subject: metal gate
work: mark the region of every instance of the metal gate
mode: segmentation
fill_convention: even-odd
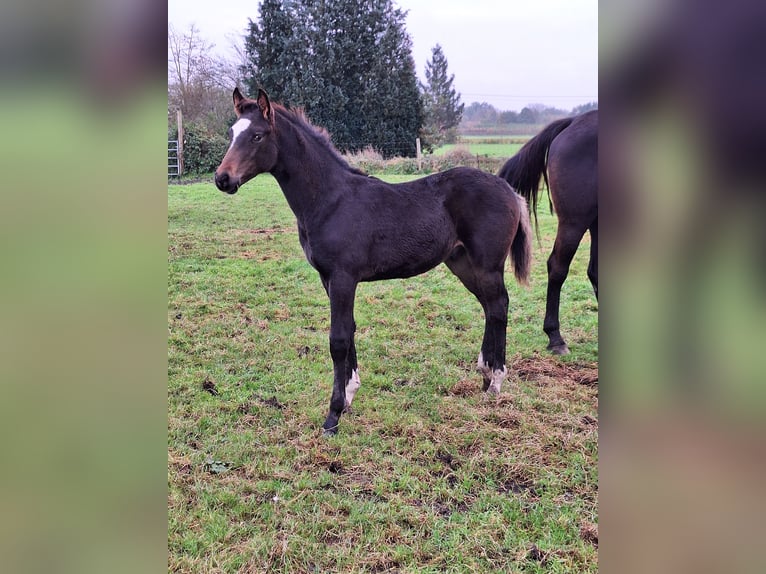
[[[168,177],[178,177],[180,174],[180,168],[178,140],[168,140]]]

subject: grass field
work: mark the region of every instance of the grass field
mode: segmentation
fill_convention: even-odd
[[[530,138],[521,136],[515,137],[491,137],[469,136],[461,136],[458,143],[454,144],[446,144],[434,150],[434,155],[442,155],[458,147],[466,149],[473,155],[477,155],[502,158],[509,158],[517,153],[525,141]]]
[[[562,294],[562,327],[573,354],[563,358],[548,357],[542,325],[546,281],[545,264],[556,222],[545,210],[540,210],[541,245],[535,244],[534,274],[529,288],[520,288],[507,272],[510,299],[508,346],[509,377],[498,400],[483,400],[475,365],[483,329],[480,305],[443,266],[411,280],[361,284],[356,295],[357,346],[362,386],[336,437],[323,439],[320,428],[327,410],[333,376],[328,349],[329,305],[315,271],[306,262],[299,245],[294,218],[272,177],[260,176],[233,196],[225,196],[208,183],[169,187],[168,322],[169,411],[168,416],[168,570],[174,572],[597,572],[598,391],[597,305],[586,276],[588,240],[584,240]]]

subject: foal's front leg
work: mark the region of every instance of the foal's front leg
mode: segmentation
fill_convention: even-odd
[[[361,384],[359,376],[354,337],[356,326],[354,322],[353,326],[350,350],[347,357],[346,374],[345,399],[345,405],[344,412],[349,412],[355,395]]]
[[[353,344],[354,326],[353,312],[356,282],[348,276],[332,276],[328,282],[327,287],[331,307],[330,352],[333,363],[334,379],[329,411],[323,427],[325,435],[336,435],[340,417],[344,410],[350,403],[358,387],[358,376],[354,377],[356,370],[356,352]],[[347,403],[347,385],[349,385],[349,395]]]

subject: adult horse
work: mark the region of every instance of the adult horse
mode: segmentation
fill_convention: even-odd
[[[559,312],[561,288],[568,275],[570,264],[585,232],[589,229],[591,236],[590,260],[587,273],[598,299],[598,111],[594,110],[578,116],[562,119],[551,123],[521,148],[518,153],[509,159],[497,174],[508,181],[514,189],[528,201],[537,223],[537,207],[540,184],[543,178],[548,188],[551,208],[558,216],[558,227],[554,245],[547,262],[548,278],[544,331],[549,337],[548,349],[555,354],[566,354],[570,351],[560,332]]]
[[[335,434],[342,412],[350,406],[360,384],[354,339],[355,325],[353,313],[356,287],[359,282],[408,277],[423,273],[443,262],[480,301],[485,314],[485,331],[478,363],[487,393],[499,393],[506,374],[505,357],[508,296],[504,282],[505,260],[511,252],[516,279],[525,284],[528,278],[531,255],[529,215],[525,201],[501,178],[472,168],[458,168],[395,186],[351,168],[331,144],[327,132],[312,125],[300,111],[271,103],[265,91],[260,90],[256,99],[245,98],[236,88],[232,94],[237,119],[230,129],[231,144],[215,174],[216,187],[229,194],[260,173],[269,172],[275,177],[296,217],[300,243],[310,264],[317,270],[330,300],[331,322],[329,344],[335,374],[329,412],[323,426],[325,434]]]

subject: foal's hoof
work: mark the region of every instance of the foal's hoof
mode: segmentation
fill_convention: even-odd
[[[565,355],[571,353],[568,347],[565,343],[558,345],[550,345],[547,347],[550,352],[555,355]]]
[[[339,425],[336,421],[334,425],[332,421],[326,421],[323,426],[323,431],[322,435],[326,438],[333,437],[337,434]]]

